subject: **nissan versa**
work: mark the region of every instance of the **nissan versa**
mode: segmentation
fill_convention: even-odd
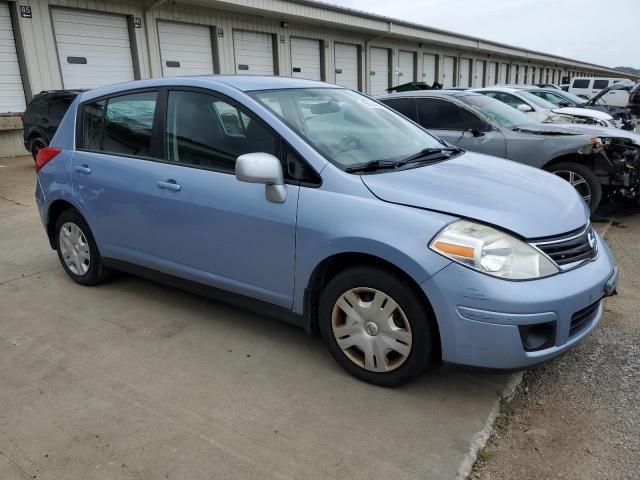
[[[596,326],[602,314],[602,298],[616,292],[617,272],[610,250],[590,225],[588,208],[573,188],[561,178],[534,168],[456,148],[383,105],[359,93],[323,83],[288,78],[217,76],[137,81],[81,93],[73,102],[50,146],[38,153],[36,199],[49,239],[68,275],[77,283],[90,286],[106,279],[113,270],[122,270],[211,295],[272,314],[304,327],[308,332],[319,330],[338,363],[357,378],[384,386],[396,386],[414,379],[433,361],[501,369],[522,368],[550,359],[575,345]]]

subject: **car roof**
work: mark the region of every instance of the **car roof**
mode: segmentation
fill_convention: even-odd
[[[491,87],[486,87],[474,89],[473,91],[479,92],[488,91],[498,91],[508,93],[516,93],[521,90],[523,89],[521,88],[502,86],[493,86]],[[535,87],[538,88],[540,87]]]
[[[379,100],[383,100],[395,98],[420,97],[458,97],[472,95],[481,95],[481,94],[466,90],[455,90],[443,89],[441,90],[423,90],[398,92],[380,95],[375,98]]]
[[[205,76],[180,76],[165,78],[125,82],[98,88],[85,92],[82,97],[83,101],[128,90],[169,86],[192,86],[196,87],[219,86],[229,86],[244,92],[259,90],[291,89],[296,88],[344,88],[334,85],[317,81],[287,77],[259,75],[207,75]]]

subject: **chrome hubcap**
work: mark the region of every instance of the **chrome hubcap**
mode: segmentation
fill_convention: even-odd
[[[410,354],[412,342],[412,334],[407,317],[399,306],[390,296],[376,289],[364,287],[360,287],[349,290],[341,295],[334,306],[332,313],[332,330],[338,345],[349,360],[364,369],[376,372],[388,372],[396,369],[404,363]]]
[[[565,170],[559,170],[552,172],[556,175],[562,178],[566,181],[570,183],[588,204],[590,204],[591,196],[591,191],[588,183],[584,177],[577,173],[573,171]]]
[[[88,271],[90,266],[90,250],[85,236],[81,229],[75,224],[71,222],[65,222],[61,228],[59,238],[59,244],[61,255],[68,269],[76,275],[81,276],[85,275]]]

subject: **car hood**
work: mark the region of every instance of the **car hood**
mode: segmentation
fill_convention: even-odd
[[[626,138],[632,141],[635,145],[640,145],[640,135],[632,132],[616,128],[575,124],[530,123],[517,128],[519,132],[531,133],[540,135],[561,136],[576,136],[581,135],[585,136],[585,141],[588,142],[595,136],[615,138]]]
[[[575,190],[567,182],[556,176],[538,169],[490,156],[468,152],[453,159],[422,167],[390,172],[362,175],[362,181],[373,194],[383,201],[441,212],[490,224],[530,239],[558,235],[580,228],[589,221],[586,206]]]
[[[585,108],[569,107],[563,107],[561,108],[556,108],[552,110],[554,113],[586,117],[594,118],[600,120],[611,120],[612,116],[604,112],[599,111]]]

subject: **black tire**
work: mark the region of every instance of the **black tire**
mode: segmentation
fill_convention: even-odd
[[[401,275],[389,269],[373,266],[359,266],[344,270],[331,279],[320,295],[319,310],[319,327],[323,338],[331,354],[342,367],[357,378],[370,383],[386,387],[396,387],[411,381],[425,371],[431,361],[433,337],[431,316],[413,285]],[[371,371],[355,363],[339,346],[332,327],[334,307],[336,303],[345,292],[360,287],[379,290],[393,299],[403,312],[410,326],[411,346],[408,354],[397,368],[384,372]]]
[[[61,265],[72,280],[79,284],[89,286],[96,285],[108,279],[112,275],[112,270],[104,266],[94,238],[88,225],[82,216],[77,210],[71,208],[62,212],[57,220],[55,228],[55,245]],[[63,257],[62,249],[60,243],[61,230],[65,224],[72,224],[78,227],[86,240],[90,255],[88,263],[88,268],[86,272],[80,274],[72,271]]]
[[[31,153],[35,161],[36,158],[39,151],[44,148],[48,145],[44,138],[38,137],[34,137],[30,142],[30,147]]]
[[[602,186],[599,179],[592,169],[579,163],[569,162],[562,162],[548,167],[548,171],[555,174],[568,181],[569,181],[568,176],[571,172],[578,175],[585,180],[590,192],[590,198],[588,202],[591,213],[592,213],[596,210],[600,203],[602,198]],[[578,189],[579,185],[576,185],[576,190],[584,197],[583,193]]]

